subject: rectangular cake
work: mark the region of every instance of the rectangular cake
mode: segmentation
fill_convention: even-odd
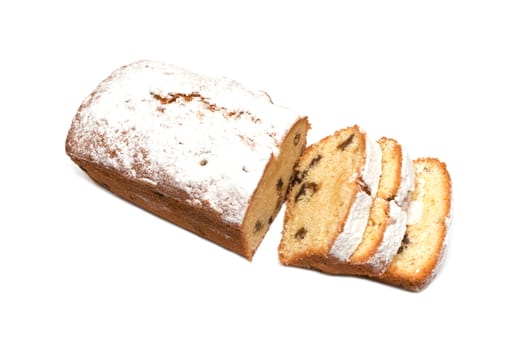
[[[226,78],[212,78],[190,72],[173,65],[152,61],[139,61],[117,69],[107,78],[84,100],[72,122],[66,141],[66,151],[73,161],[101,186],[132,203],[241,255],[250,260],[279,211],[285,197],[295,163],[304,150],[309,126],[307,118],[291,110],[274,104],[266,93],[250,91],[234,81]]]

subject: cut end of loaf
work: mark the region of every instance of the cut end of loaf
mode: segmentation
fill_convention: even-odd
[[[293,172],[293,167],[296,163],[303,152],[307,141],[307,135],[310,125],[306,117],[295,124],[284,139],[278,156],[271,159],[267,166],[263,176],[259,183],[258,187],[251,199],[242,227],[245,239],[245,255],[250,261],[254,254],[274,220],[278,214],[286,196]]]

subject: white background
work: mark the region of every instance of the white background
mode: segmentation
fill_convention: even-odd
[[[0,260],[0,349],[227,349],[374,348],[522,348],[523,306],[522,295],[523,197],[521,164],[523,148],[521,120],[524,115],[524,11],[518,1],[305,1],[209,2],[185,0],[140,4],[99,2],[5,1],[0,5]],[[64,146],[67,130],[80,102],[102,79],[119,66],[144,58],[166,61],[200,73],[228,76],[251,88],[268,91],[274,101],[308,115],[313,126],[308,141],[313,142],[343,126],[358,124],[373,135],[394,137],[410,151],[412,157],[435,156],[447,163],[454,185],[454,213],[448,255],[439,277],[422,293],[412,293],[359,278],[330,276],[279,265],[277,254],[283,216],[279,215],[251,263],[240,257],[126,203],[93,184],[66,156]]]

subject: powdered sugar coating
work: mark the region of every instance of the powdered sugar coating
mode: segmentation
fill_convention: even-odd
[[[366,228],[372,203],[372,198],[364,192],[358,192],[347,219],[342,232],[337,237],[331,249],[329,254],[341,261],[347,262],[362,240],[363,235]]]
[[[379,144],[366,135],[366,154],[365,163],[364,167],[362,171],[362,179],[369,189],[370,193],[373,198],[375,197],[378,191],[379,184],[382,171],[382,152]]]
[[[423,211],[424,207],[424,205],[423,201],[419,200],[412,200],[409,202],[408,211],[408,225],[414,225],[419,223],[422,218]]]
[[[415,180],[415,174],[412,160],[402,147],[401,149],[402,162],[401,169],[401,182],[394,200],[395,200],[398,205],[406,209],[410,194],[414,190]]]
[[[293,111],[273,104],[267,94],[251,92],[232,80],[225,78],[210,78],[190,72],[173,65],[151,61],[138,61],[117,70],[96,89],[83,103],[73,123],[69,136],[79,147],[73,147],[76,157],[97,163],[112,168],[130,178],[140,180],[173,191],[182,190],[190,195],[185,200],[196,206],[206,206],[216,211],[223,220],[235,224],[241,224],[251,198],[270,158],[279,154],[279,146],[284,137],[300,116]]]
[[[407,212],[394,201],[389,201],[389,214],[390,222],[386,228],[380,245],[375,254],[366,262],[374,268],[374,273],[381,273],[387,268],[397,252],[400,246],[406,230],[407,220]]]

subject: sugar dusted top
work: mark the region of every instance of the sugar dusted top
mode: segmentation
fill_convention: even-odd
[[[191,195],[187,200],[194,205],[211,207],[226,221],[236,224],[241,224],[251,196],[256,188],[267,163],[273,155],[278,156],[280,143],[293,124],[300,118],[295,112],[273,104],[267,94],[252,92],[231,79],[205,77],[168,64],[151,61],[138,61],[117,70],[99,85],[97,89],[83,102],[74,120],[68,136],[68,147],[74,156],[113,168],[131,178],[173,189],[181,189]]]

